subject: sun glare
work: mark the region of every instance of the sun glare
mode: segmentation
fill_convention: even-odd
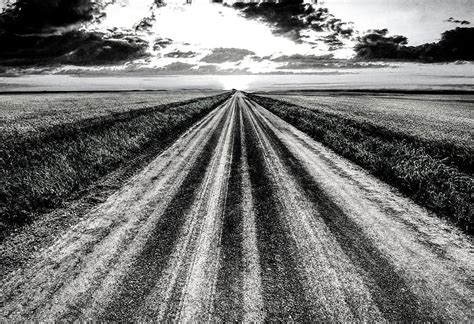
[[[219,76],[219,81],[221,84],[223,89],[225,90],[229,90],[233,89],[240,90],[244,91],[249,89],[251,84],[254,80],[256,76],[250,75],[221,75],[223,76]]]

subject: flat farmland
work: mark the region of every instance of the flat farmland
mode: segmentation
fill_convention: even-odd
[[[267,96],[304,107],[338,115],[363,122],[367,122],[429,140],[448,141],[456,144],[474,146],[474,95],[454,95],[450,96],[440,95],[429,95],[351,94],[307,93],[289,92],[283,93],[268,94]]]
[[[0,136],[28,137],[41,135],[42,131],[55,126],[74,123],[86,119],[92,119],[135,110],[139,110],[213,95],[222,93],[218,91],[167,91],[145,92],[117,92],[83,93],[79,92],[30,94],[0,94]]]

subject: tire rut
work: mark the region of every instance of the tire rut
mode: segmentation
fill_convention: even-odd
[[[238,105],[236,108],[236,119],[233,145],[232,159],[226,200],[221,238],[221,244],[220,267],[216,285],[216,296],[214,304],[214,318],[218,321],[228,322],[229,321],[242,321],[243,307],[242,303],[243,297],[242,289],[243,285],[242,273],[244,272],[243,261],[243,209],[241,197],[243,193],[242,180],[242,146],[240,116],[241,110]]]
[[[213,303],[219,265],[222,227],[228,190],[228,181],[232,156],[232,145],[234,137],[235,123],[235,111],[234,98],[232,98],[225,127],[216,146],[214,155],[202,186],[199,190],[200,194],[195,200],[192,210],[188,216],[189,221],[186,233],[177,245],[174,260],[167,271],[172,274],[170,278],[161,278],[157,285],[161,292],[164,287],[166,291],[165,306],[159,311],[161,319],[176,319],[182,321],[198,320],[203,321],[208,320],[213,311]]]
[[[249,176],[255,203],[257,241],[260,258],[260,266],[262,270],[262,283],[265,321],[309,321],[314,317],[314,313],[307,298],[302,280],[295,271],[297,267],[297,261],[294,257],[295,246],[281,222],[281,213],[282,207],[275,190],[275,184],[271,172],[265,162],[264,154],[256,132],[246,111],[244,115],[244,126],[246,130],[245,141],[248,152]]]
[[[284,144],[280,141],[271,128],[262,122],[262,117],[258,115],[255,119],[264,131],[277,151],[283,162],[307,196],[313,203],[319,212],[319,217],[321,217],[346,254],[356,266],[366,272],[366,283],[371,290],[371,294],[386,320],[418,320],[429,321],[434,319],[430,317],[432,310],[431,305],[423,304],[410,290],[408,285],[386,258],[380,252],[377,247],[373,245],[370,238],[365,236],[357,224],[345,214],[343,210],[327,195],[306,171],[306,167],[298,161]]]
[[[122,281],[121,286],[121,292],[113,301],[99,318],[106,321],[134,320],[143,316],[142,304],[155,285],[156,281],[165,268],[178,238],[181,233],[187,215],[190,211],[200,188],[211,160],[225,124],[228,118],[229,110],[214,130],[196,163],[181,185],[179,190],[161,217],[159,222],[150,234],[148,240],[140,253],[136,258],[131,268],[132,269]]]

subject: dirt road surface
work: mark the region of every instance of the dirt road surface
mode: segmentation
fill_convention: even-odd
[[[473,320],[473,297],[474,251],[471,239],[450,225],[434,217],[358,167],[335,154],[238,92],[229,101],[205,117],[104,203],[100,204],[81,222],[67,231],[49,247],[37,252],[31,264],[2,278],[1,320],[73,320],[77,319],[118,320],[239,321],[258,322],[268,320],[302,321],[317,320],[345,321],[354,320]]]

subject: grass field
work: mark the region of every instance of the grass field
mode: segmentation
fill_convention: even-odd
[[[394,186],[421,205],[452,221],[465,231],[472,232],[474,223],[472,217],[472,195],[474,187],[473,166],[474,146],[472,129],[474,129],[473,107],[474,96],[411,96],[344,94],[296,93],[270,94],[263,97],[252,94],[252,98],[271,111],[343,156],[355,162],[386,182]]]
[[[368,122],[373,124],[428,140],[449,141],[455,144],[473,145],[474,113],[474,95],[453,95],[449,96],[439,95],[395,95],[391,94],[383,95],[352,94],[308,93],[303,94],[298,92],[292,93],[269,95],[269,97],[312,109],[335,114],[362,122]]]
[[[12,229],[30,221],[39,214],[58,206],[73,193],[77,193],[99,178],[116,169],[152,145],[166,145],[197,121],[227,99],[231,93],[223,93],[205,97],[204,93],[195,92],[185,93],[177,93],[79,94],[18,95],[8,95],[0,96],[1,117],[0,128],[0,177],[1,181],[0,202],[1,229],[3,236]]]
[[[24,94],[6,94],[0,95],[0,130],[1,136],[28,137],[41,136],[42,132],[53,126],[77,122],[84,119],[91,119],[124,112],[143,109],[171,103],[189,100],[221,93],[216,91],[170,91],[148,92],[122,92],[88,93]]]

